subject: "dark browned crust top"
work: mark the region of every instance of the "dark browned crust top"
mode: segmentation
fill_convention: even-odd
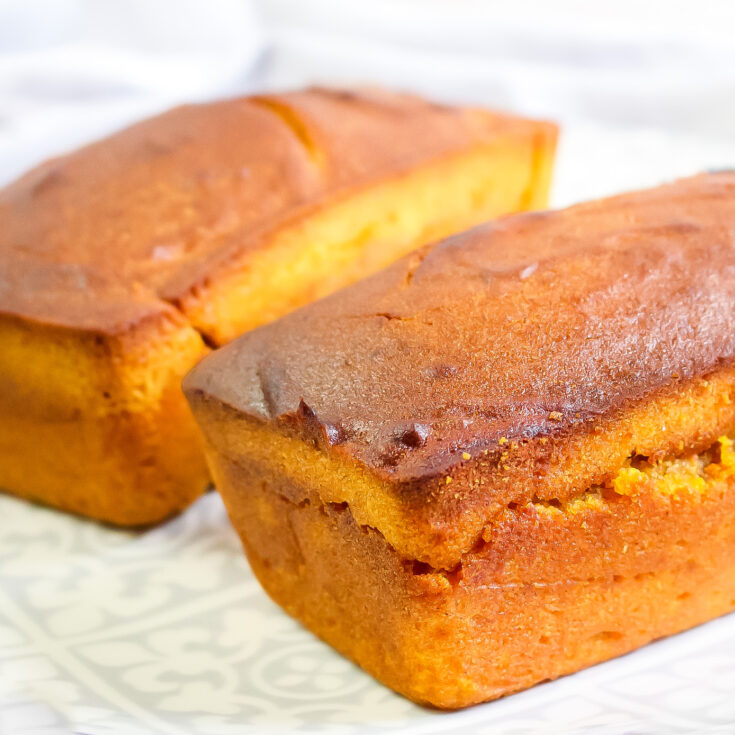
[[[732,365],[735,348],[735,172],[704,175],[555,212],[516,215],[483,225],[418,251],[372,277],[246,335],[206,358],[184,381],[188,395],[205,395],[285,432],[295,432],[366,467],[388,482],[413,487],[489,450],[496,454],[509,442],[588,431],[591,422],[608,419],[621,409],[669,387]]]
[[[187,293],[218,277],[247,252],[267,245],[266,235],[282,224],[342,193],[400,173],[435,158],[520,129],[532,131],[536,123],[489,112],[439,106],[412,96],[382,92],[347,92],[315,89],[180,107],[34,169],[0,192],[0,313],[54,325],[105,331],[120,330],[154,314],[167,314],[180,307]]]

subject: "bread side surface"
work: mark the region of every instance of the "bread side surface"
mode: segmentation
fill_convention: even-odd
[[[296,504],[274,490],[253,466],[240,464],[218,449],[209,454],[215,478],[256,575],[272,598],[319,636],[391,688],[420,703],[452,709],[490,700],[620,655],[663,636],[670,635],[735,609],[735,457],[730,439],[724,437],[699,454],[624,468],[611,481],[568,503],[527,502],[509,508],[452,570],[439,570],[399,555],[376,529],[357,524],[347,504],[323,504],[316,494]]]
[[[25,498],[116,524],[141,525],[160,521],[190,504],[205,488],[209,477],[202,453],[199,433],[180,389],[181,377],[208,349],[200,337],[173,308],[167,314],[139,323],[134,331],[124,330],[118,335],[89,333],[83,330],[43,325],[29,325],[24,319],[0,318],[0,487]]]
[[[479,142],[461,151],[443,155],[406,171],[382,177],[365,185],[342,190],[310,207],[303,207],[270,231],[254,235],[254,247],[244,247],[237,241],[227,256],[202,265],[198,276],[191,272],[185,275],[194,285],[185,289],[183,281],[168,291],[170,300],[213,342],[221,345],[250,329],[268,323],[301,306],[375,272],[418,247],[502,214],[545,206],[555,137],[540,128],[520,124],[486,142]]]
[[[511,503],[569,499],[612,477],[633,456],[676,456],[709,443],[733,425],[733,341],[730,318],[735,301],[735,173],[702,176],[561,211],[508,217],[424,248],[369,279],[247,335],[207,358],[186,378],[186,389],[200,417],[222,409],[235,418],[231,435],[242,456],[291,487],[315,489],[326,502],[348,502],[357,522],[377,528],[399,552],[443,569],[451,566],[480,539],[484,528]],[[324,470],[308,479],[289,458],[298,447]]]

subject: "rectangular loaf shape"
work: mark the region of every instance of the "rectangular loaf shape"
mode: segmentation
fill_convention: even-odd
[[[0,489],[111,523],[134,525],[156,522],[185,507],[204,490],[209,480],[198,433],[180,388],[181,377],[213,347],[380,268],[422,244],[498,214],[541,206],[546,199],[556,132],[555,126],[477,109],[444,107],[411,96],[377,91],[354,92],[314,89],[180,107],[36,168],[0,193]]]
[[[735,609],[735,337],[730,325],[735,305],[735,172],[701,176],[564,210],[506,217],[418,250],[376,275],[246,335],[208,357],[185,378],[185,391],[205,435],[210,467],[252,566],[267,592],[307,627],[389,686],[418,702],[451,709],[485,701],[594,664]]]

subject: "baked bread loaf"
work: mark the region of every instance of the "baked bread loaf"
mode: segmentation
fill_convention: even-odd
[[[271,597],[316,633],[387,685],[417,701],[451,709],[488,700],[602,661],[735,608],[735,331],[735,173],[698,177],[561,211],[511,216],[418,250],[378,274],[251,333],[210,355],[184,379],[185,391],[206,437],[210,467],[255,573]]]
[[[13,493],[117,524],[143,524],[157,521],[188,505],[205,487],[209,478],[195,425],[180,389],[180,378],[210,348],[383,266],[418,245],[496,214],[543,205],[546,196],[555,137],[555,126],[479,110],[446,108],[409,96],[378,92],[354,93],[315,89],[179,108],[35,169],[0,193],[0,486]]]

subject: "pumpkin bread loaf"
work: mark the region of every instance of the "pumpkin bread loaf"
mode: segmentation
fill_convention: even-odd
[[[185,378],[185,391],[204,432],[213,475],[256,574],[271,597],[321,637],[384,683],[416,701],[450,709],[485,701],[585,667],[735,609],[735,354],[735,172],[699,177],[558,211],[511,216],[417,250],[378,274],[250,333],[210,355]]]
[[[555,126],[479,110],[442,107],[410,96],[378,92],[353,93],[315,89],[177,108],[78,151],[39,166],[0,193],[0,489],[119,525],[155,522],[185,507],[205,489],[208,475],[196,428],[180,389],[180,379],[209,349],[383,266],[421,244],[499,214],[544,205],[555,139]]]

